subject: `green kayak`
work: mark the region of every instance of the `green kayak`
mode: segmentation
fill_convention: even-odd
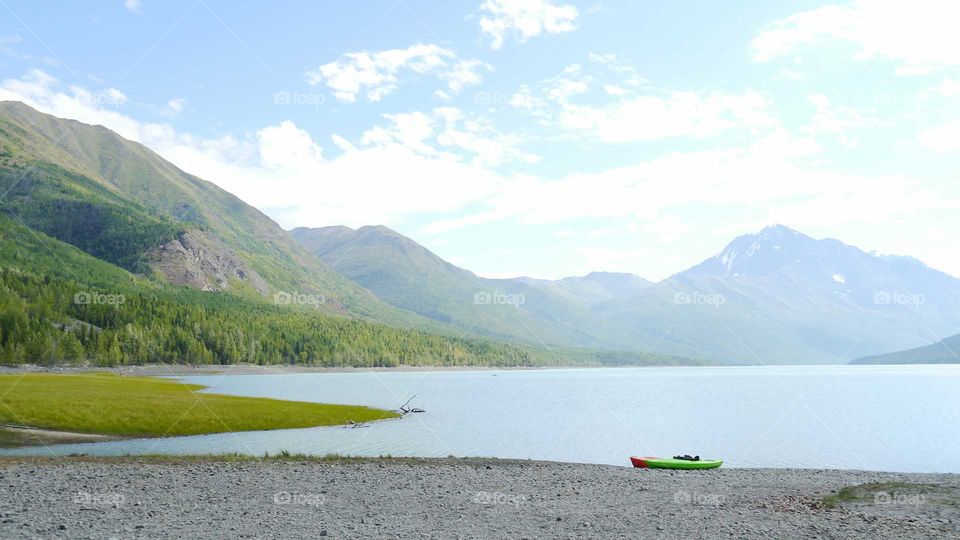
[[[631,457],[630,459],[634,467],[639,468],[668,469],[681,469],[685,470],[706,469],[719,468],[722,464],[722,460],[700,460],[696,461],[671,458],[643,457]]]

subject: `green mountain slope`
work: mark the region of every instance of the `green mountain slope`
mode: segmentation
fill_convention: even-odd
[[[299,309],[165,284],[141,277],[95,258],[74,247],[0,215],[0,250],[3,254],[0,277],[0,364],[38,363],[48,365],[87,362],[106,366],[147,363],[230,364],[240,362],[263,364],[296,363],[333,366],[454,365],[531,365],[557,362],[550,355],[501,343],[443,336],[320,313],[308,308]]]
[[[292,363],[325,366],[390,366],[407,365],[452,366],[637,365],[689,365],[701,362],[661,355],[536,348],[474,338],[441,335],[320,313],[310,307],[280,306],[231,294],[205,292],[168,284],[128,272],[0,214],[0,365],[34,364],[49,365],[88,363],[105,366],[152,363],[231,364],[242,362],[267,365]]]
[[[300,247],[286,232],[262,213],[213,184],[183,172],[142,145],[127,140],[104,128],[42,114],[19,102],[1,102],[0,111],[0,211],[31,228],[71,244],[96,257],[133,271],[151,273],[165,280],[205,290],[221,290],[268,298],[279,291],[323,298],[322,311],[364,317],[398,325],[437,328],[435,323],[395,308],[331,270]]]
[[[960,335],[956,335],[930,345],[892,353],[861,358],[853,360],[850,364],[860,365],[877,364],[960,364]]]
[[[180,171],[142,146],[122,139],[106,129],[47,116],[18,103],[0,103],[0,363],[88,363],[111,365],[157,362],[230,364],[235,362],[368,366],[419,365],[668,365],[692,363],[680,357],[523,346],[469,337],[452,326],[391,306],[360,286],[329,269],[263,214],[213,185]]]
[[[449,263],[410,239],[384,226],[369,226],[354,230],[346,227],[300,228],[290,231],[294,238],[333,269],[373,292],[390,304],[454,326],[467,333],[519,341],[537,345],[545,344],[564,347],[597,347],[603,344],[589,333],[590,311],[586,305],[570,300],[571,293],[516,280],[502,279],[485,279]]]

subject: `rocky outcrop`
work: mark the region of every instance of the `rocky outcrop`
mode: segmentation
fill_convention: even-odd
[[[198,230],[192,230],[181,234],[174,240],[154,248],[147,255],[147,261],[153,271],[158,273],[170,282],[206,291],[221,291],[230,289],[239,284],[245,284],[263,295],[267,294],[269,287],[264,279],[247,265],[238,255],[213,236]]]

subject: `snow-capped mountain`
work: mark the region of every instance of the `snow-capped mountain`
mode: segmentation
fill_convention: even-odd
[[[869,253],[834,239],[816,239],[781,225],[772,225],[755,234],[740,236],[715,256],[644,291],[629,300],[612,302],[603,307],[603,318],[638,336],[648,332],[654,351],[737,360],[750,363],[821,362],[845,362],[853,358],[925,345],[960,332],[960,281],[913,258]]]
[[[888,295],[891,305],[897,303],[931,304],[951,308],[948,301],[960,299],[960,280],[931,268],[911,257],[869,253],[834,239],[816,239],[782,225],[772,225],[755,234],[738,237],[719,254],[676,276],[671,279],[688,280],[710,276],[730,278],[765,278],[775,281],[790,281],[821,292],[830,292],[862,306],[882,307]]]
[[[721,276],[757,276],[766,275],[783,267],[801,262],[817,250],[817,241],[810,237],[781,225],[772,225],[755,234],[744,235],[735,239],[720,253],[681,274],[689,276],[716,275]]]

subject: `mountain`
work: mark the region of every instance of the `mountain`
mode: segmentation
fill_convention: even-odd
[[[524,277],[505,280],[488,280],[450,264],[412,240],[384,227],[295,229],[291,235],[330,266],[392,304],[481,335],[567,347],[572,346],[637,351],[748,364],[841,363],[857,357],[926,344],[960,331],[960,280],[929,268],[913,258],[870,254],[832,239],[819,240],[776,224],[757,233],[739,236],[718,254],[685,271],[655,284],[631,274],[595,272],[581,277],[547,280]],[[470,300],[478,290],[520,295],[527,301],[510,309],[495,310]]]
[[[596,271],[583,276],[568,277],[557,280],[543,280],[524,277],[514,278],[515,280],[565,296],[573,300],[589,305],[595,305],[608,301],[635,295],[654,284],[649,281],[635,274]]]
[[[256,209],[215,185],[182,171],[142,145],[123,138],[108,129],[45,115],[20,102],[0,102],[0,193],[5,194],[0,211],[36,231],[72,245],[93,256],[136,273],[151,274],[166,281],[208,291],[228,291],[250,297],[270,299],[274,294],[305,295],[325,300],[317,304],[321,311],[368,318],[406,326],[435,326],[433,322],[395,308],[330,269],[298,245],[282,228]]]
[[[520,280],[483,278],[447,262],[414,241],[384,226],[366,226],[355,230],[340,226],[315,228],[298,228],[290,231],[292,237],[334,270],[375,293],[378,297],[395,306],[459,328],[464,332],[540,345],[544,344],[566,347],[597,347],[603,344],[584,330],[590,323],[590,309],[585,305],[569,301],[566,292]]]
[[[903,351],[855,359],[849,363],[861,365],[874,364],[955,364],[960,363],[960,335],[955,335],[930,345]]]
[[[216,297],[175,296],[222,307],[237,301],[249,306],[293,303],[296,310],[370,320],[394,326],[440,332],[455,339],[494,338],[525,346],[511,358],[546,353],[555,361],[574,358],[591,363],[674,362],[680,357],[739,363],[831,363],[922,346],[960,332],[960,281],[911,258],[870,254],[832,239],[818,240],[780,225],[734,239],[721,253],[654,285],[634,275],[599,272],[560,280],[485,279],[447,262],[410,239],[385,227],[298,229],[288,233],[256,209],[213,184],[178,169],[141,145],[127,140],[104,128],[48,116],[19,103],[5,102],[0,105],[0,241],[12,242],[0,255],[0,265],[47,279],[59,279],[102,288],[120,287],[137,294],[184,286]],[[229,346],[209,344],[217,361],[231,361],[250,331],[294,335],[309,325],[301,320],[296,333],[250,319]],[[306,341],[289,350],[282,347],[274,343],[279,358],[304,358]],[[50,312],[96,326],[69,309],[56,308]],[[44,304],[38,299],[21,299],[26,304],[10,303],[9,310]],[[312,342],[328,333],[330,325],[303,339]],[[316,352],[331,344],[324,341],[308,348]],[[170,314],[183,308],[173,299]],[[403,343],[414,344],[434,339],[424,337]],[[25,243],[27,233],[40,243]]]
[[[461,365],[538,365],[581,362],[591,364],[646,361],[677,362],[682,360],[621,356],[612,358],[576,352],[564,355],[485,340],[445,336],[369,322],[361,319],[321,314],[315,310],[268,303],[229,293],[216,293],[167,284],[125,270],[0,214],[0,339],[0,365],[36,364],[50,366],[62,364],[91,364],[105,366],[150,363],[228,364],[243,362],[266,365],[294,363],[327,366]]]
[[[86,363],[110,366],[148,362],[218,364],[245,362],[264,364],[293,363],[333,366],[461,365],[585,365],[690,364],[690,360],[665,355],[521,345],[479,338],[449,324],[390,305],[366,289],[330,269],[262,213],[214,185],[180,170],[144,147],[105,129],[40,113],[21,103],[0,102],[0,292],[0,365]],[[497,303],[504,294],[494,290]]]
[[[960,331],[960,281],[908,257],[882,256],[866,252],[833,239],[818,240],[777,224],[757,233],[739,237],[715,256],[648,289],[631,298],[603,305],[599,316],[622,323],[621,329],[634,328],[638,335],[659,335],[659,342],[652,351],[754,363],[838,363],[862,356],[918,346]]]

